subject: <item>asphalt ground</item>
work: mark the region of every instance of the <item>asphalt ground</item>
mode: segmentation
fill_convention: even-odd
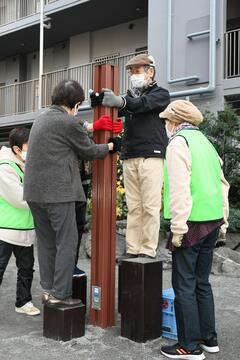
[[[85,360],[131,360],[135,359],[144,360],[150,360],[165,359],[160,353],[161,345],[175,343],[164,338],[160,338],[144,343],[136,343],[120,336],[120,315],[116,314],[116,326],[106,329],[92,326],[88,324],[89,316],[89,296],[88,299],[88,309],[86,319],[86,327],[85,336],[66,342],[57,341],[45,338],[42,336],[43,321],[42,312],[40,316],[32,317],[16,313],[14,305],[15,301],[16,275],[15,259],[12,257],[5,273],[4,279],[0,291],[0,360],[50,360],[54,359]],[[215,297],[216,315],[216,321],[220,350],[219,354],[211,355],[205,353],[206,359],[225,360],[240,360],[240,279],[227,277],[220,275],[211,275],[211,281]],[[39,284],[39,278],[38,265],[36,261],[33,285],[32,287],[33,303],[42,310],[41,299],[41,288]],[[163,288],[167,288],[171,287],[171,270],[165,270],[163,273]],[[90,260],[80,259],[79,266],[86,271],[89,280],[90,266]],[[117,293],[117,267],[116,269],[116,295]]]

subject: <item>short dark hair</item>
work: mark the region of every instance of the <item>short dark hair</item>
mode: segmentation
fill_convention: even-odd
[[[30,129],[23,127],[18,127],[13,129],[12,129],[9,134],[9,144],[13,152],[15,153],[13,149],[13,146],[17,146],[22,150],[22,145],[28,143],[30,133]]]
[[[52,104],[55,105],[63,105],[71,109],[78,103],[82,103],[83,102],[85,98],[83,89],[79,83],[77,81],[73,80],[63,80],[57,84],[53,91],[52,96]]]

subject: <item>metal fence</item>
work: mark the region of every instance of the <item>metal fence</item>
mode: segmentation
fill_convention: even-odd
[[[225,33],[225,78],[239,77],[240,75],[240,29],[235,30],[231,31]]]
[[[3,116],[36,111],[38,107],[38,79],[37,79],[0,87],[0,116]],[[42,88],[42,107],[47,107],[51,105],[51,97],[52,91],[59,81],[66,79],[73,79],[78,81],[82,86],[85,91],[85,97],[88,101],[88,90],[93,87],[94,68],[99,62],[99,61],[81,65],[46,73],[43,74],[42,81],[43,81]],[[130,81],[125,68],[126,63],[130,58],[139,53],[133,53],[106,60],[101,63],[107,63],[119,66],[119,94],[125,94],[130,85]]]
[[[33,15],[39,12],[40,10],[40,0],[0,0],[0,26],[7,25],[5,24],[11,23],[26,17],[29,16]],[[59,0],[45,0],[45,5],[58,1]]]

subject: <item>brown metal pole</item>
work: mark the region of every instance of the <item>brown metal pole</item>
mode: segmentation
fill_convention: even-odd
[[[97,160],[93,162],[93,181],[92,226],[91,284],[90,323],[104,328],[115,325],[115,251],[116,217],[116,180],[117,166],[116,155],[109,155],[103,160]],[[94,92],[100,92],[102,88],[109,88],[118,94],[118,67],[111,65],[105,64],[96,66],[94,72]],[[110,116],[115,120],[117,117],[117,110],[99,106],[94,109],[94,120],[98,119],[101,115],[105,114]],[[94,134],[94,140],[98,143],[106,143],[112,133],[108,131],[99,131]]]

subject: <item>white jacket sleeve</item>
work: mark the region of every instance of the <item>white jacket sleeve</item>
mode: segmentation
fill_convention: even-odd
[[[221,227],[220,230],[223,234],[226,234],[228,226],[229,226],[228,220],[229,214],[229,206],[228,195],[230,186],[227,180],[225,179],[223,171],[221,173],[222,195],[223,201],[224,223]],[[222,167],[223,162],[222,161],[220,157],[219,159]]]
[[[0,164],[0,196],[2,197],[13,206],[17,208],[28,209],[29,209],[27,202],[23,200],[23,184],[21,183],[20,176],[16,173],[12,167],[6,164],[2,164],[1,166]]]
[[[191,177],[191,156],[190,151],[184,138],[177,136],[170,143],[167,148],[166,160],[168,172],[169,185],[170,205],[170,210],[172,218],[171,221],[171,230],[173,234],[185,234],[188,230],[187,221],[191,213],[192,205],[192,200],[190,187]]]

